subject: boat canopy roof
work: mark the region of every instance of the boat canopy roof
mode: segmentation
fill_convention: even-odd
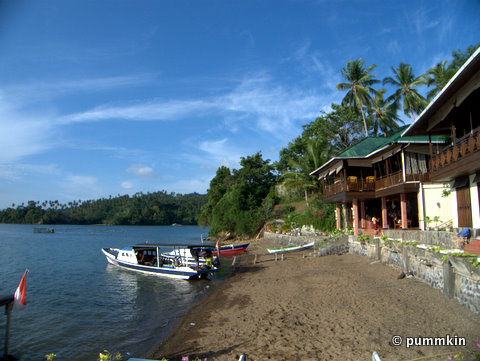
[[[191,248],[189,249],[196,248],[210,248],[215,246],[211,244],[198,244],[194,245],[190,244],[165,243],[160,243],[156,244],[152,243],[147,243],[143,244],[138,244],[133,246],[133,249],[139,250],[137,249],[169,248]]]

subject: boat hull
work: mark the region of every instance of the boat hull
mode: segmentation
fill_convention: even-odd
[[[118,249],[103,248],[102,250],[109,264],[114,265],[127,270],[148,274],[161,276],[171,278],[182,279],[187,280],[189,279],[206,278],[210,274],[216,271],[209,269],[201,270],[203,269],[196,270],[186,266],[160,266],[162,267],[155,266],[141,265],[141,264],[123,261],[117,258],[118,253]]]
[[[245,252],[249,244],[250,243],[245,243],[247,244],[235,245],[229,245],[221,246],[220,249],[220,256],[231,256],[241,254]],[[213,251],[214,256],[217,256],[217,250],[216,247]]]
[[[315,242],[312,242],[307,244],[299,246],[295,245],[292,245],[283,247],[267,249],[267,252],[271,254],[278,253],[282,253],[295,251],[308,249],[313,247]]]

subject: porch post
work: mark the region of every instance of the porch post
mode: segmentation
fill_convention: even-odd
[[[405,193],[401,193],[400,195],[401,211],[401,217],[402,229],[407,229],[408,227],[407,216],[406,197]]]
[[[335,217],[336,215],[336,229],[340,230],[341,228],[341,219],[340,206],[340,202],[336,202]]]
[[[360,213],[361,224],[361,228],[364,229],[366,228],[365,213],[365,202],[362,200],[360,203],[360,207],[361,215]]]
[[[381,198],[382,212],[382,228],[384,229],[388,228],[387,209],[387,201],[385,197],[383,197]]]
[[[357,236],[358,236],[359,232],[358,233],[359,223],[359,219],[358,204],[358,200],[359,199],[355,198],[353,200],[353,223],[354,235]]]

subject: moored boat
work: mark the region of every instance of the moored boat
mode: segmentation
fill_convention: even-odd
[[[196,264],[197,262],[200,264],[205,264],[206,260],[205,256],[209,251],[214,257],[222,256],[232,256],[240,254],[246,251],[249,243],[238,245],[225,245],[220,247],[206,246],[198,247],[194,249],[188,248],[177,248],[169,252],[163,253],[162,254],[163,257],[171,258],[180,257],[185,258],[189,264]],[[198,252],[197,255],[194,253]]]
[[[220,256],[238,255],[246,251],[246,250],[249,245],[249,243],[245,243],[247,244],[233,245],[228,245],[220,246]],[[218,252],[216,248],[215,247],[213,254],[216,256]]]
[[[316,242],[310,242],[310,243],[303,245],[296,245],[294,244],[286,246],[275,248],[271,248],[267,249],[268,253],[272,254],[277,253],[281,253],[294,251],[308,249],[313,247],[315,243]]]
[[[54,233],[54,229],[53,228],[41,227],[35,227],[34,229],[33,227],[33,232],[36,233]]]
[[[122,268],[138,272],[152,274],[172,278],[187,279],[206,278],[219,270],[211,264],[193,264],[183,255],[180,252],[172,257],[166,257],[162,251],[167,248],[187,249],[191,252],[195,252],[206,246],[159,244],[139,244],[134,246],[120,249],[114,248],[102,248],[102,252],[106,256],[108,263],[118,266]]]

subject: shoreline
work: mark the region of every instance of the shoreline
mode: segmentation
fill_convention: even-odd
[[[184,314],[166,337],[147,353],[146,357],[156,359],[181,360],[182,356],[212,360],[234,360],[244,353],[248,360],[281,360],[290,359],[313,360],[348,360],[371,359],[373,351],[377,351],[383,360],[409,360],[430,355],[449,353],[475,349],[475,341],[480,338],[480,317],[451,299],[447,299],[441,292],[413,278],[397,279],[400,271],[384,264],[373,262],[369,258],[350,254],[303,258],[304,252],[286,253],[284,261],[274,262],[272,255],[266,255],[265,249],[272,246],[273,242],[262,239],[253,241],[230,277],[218,284]],[[467,347],[437,346],[395,347],[390,343],[394,335],[405,337],[466,337]],[[252,265],[255,254],[258,258],[258,264]],[[446,356],[429,360],[446,360]]]

